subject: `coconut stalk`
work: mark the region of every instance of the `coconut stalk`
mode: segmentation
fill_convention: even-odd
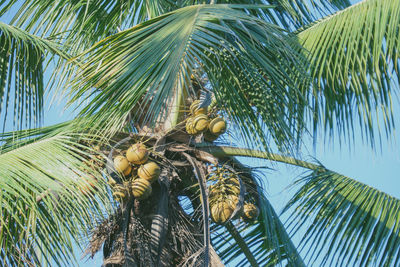
[[[215,146],[203,145],[197,144],[196,148],[202,151],[208,152],[218,158],[231,157],[236,156],[240,156],[265,159],[272,161],[284,163],[304,168],[312,170],[315,170],[323,168],[321,165],[315,164],[305,161],[297,159],[296,158],[273,153],[250,149],[225,146]]]

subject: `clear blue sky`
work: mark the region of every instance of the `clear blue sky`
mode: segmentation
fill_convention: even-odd
[[[355,143],[350,145],[344,144],[340,147],[337,142],[330,142],[323,138],[319,137],[316,143],[316,148],[314,153],[311,140],[306,141],[306,145],[310,152],[303,154],[316,158],[328,168],[374,187],[395,197],[400,199],[400,151],[399,147],[400,135],[395,132],[391,141],[383,139],[382,146],[374,152],[369,145],[362,142],[359,133],[357,133]],[[290,197],[292,193],[285,189],[290,183],[294,181],[303,170],[285,166],[281,164],[271,166],[276,169],[274,172],[268,170],[266,185],[266,189],[268,197],[278,213]],[[55,104],[51,107],[47,106],[45,112],[44,125],[49,125],[60,122],[72,117],[73,113],[69,111],[63,112],[63,100],[59,104]],[[101,253],[99,253],[95,261],[81,261],[80,266],[101,266]],[[395,97],[394,114],[400,114],[400,107],[398,99]],[[265,161],[257,160],[252,160],[252,166],[259,166],[265,165]],[[398,128],[400,124],[400,115],[394,118]],[[11,119],[6,127],[11,130]],[[8,18],[2,18],[1,20],[7,22]],[[80,253],[77,253],[77,258],[81,257]]]

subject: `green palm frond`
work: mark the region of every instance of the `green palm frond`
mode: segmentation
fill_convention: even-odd
[[[27,266],[31,264],[39,265],[53,262],[59,266],[76,262],[74,246],[78,242],[80,237],[88,234],[88,232],[110,207],[103,176],[99,168],[87,164],[90,155],[90,148],[83,144],[94,138],[86,135],[65,131],[21,146],[21,140],[16,142],[15,148],[9,139],[6,145],[6,149],[1,148],[0,159],[0,198],[2,203],[0,221],[0,241],[2,248],[0,255],[0,266]],[[15,132],[14,136],[24,136]],[[90,189],[93,185],[97,190]],[[24,138],[29,138],[26,134]],[[10,136],[13,134],[4,134]]]
[[[311,63],[311,72],[315,85],[311,91],[306,87],[313,109],[310,117],[314,124],[315,132],[320,124],[328,131],[333,132],[335,124],[339,134],[348,135],[353,129],[354,120],[358,120],[361,127],[365,132],[365,137],[372,142],[374,135],[373,128],[382,124],[389,133],[393,126],[392,107],[392,88],[395,83],[393,79],[399,80],[399,71],[398,67],[400,42],[399,34],[400,26],[400,6],[397,1],[387,0],[365,0],[333,15],[329,16],[298,32],[299,39],[306,49],[310,51],[309,56]]]
[[[316,15],[326,15],[331,13],[336,10],[340,10],[347,7],[351,5],[350,0],[313,0],[309,1],[301,0],[267,0],[266,3],[276,6],[275,7],[273,14],[269,14],[268,18],[277,18],[271,22],[283,25],[287,30],[293,27],[297,27],[305,25],[315,20]]]
[[[3,132],[5,123],[8,118],[7,114],[9,110],[13,111],[14,128],[21,129],[25,123],[26,127],[34,123],[38,124],[42,118],[43,98],[44,96],[43,65],[47,51],[64,59],[68,56],[62,51],[60,46],[56,43],[28,33],[16,27],[5,24],[0,22],[0,106],[0,115],[3,119]]]
[[[398,266],[400,259],[399,255],[400,251],[400,200],[369,186],[334,172],[320,168],[298,181],[302,186],[286,206],[285,210],[293,211],[288,221],[295,233],[304,225],[308,225],[302,242],[303,249],[307,249],[307,258],[312,262],[322,255],[322,265],[347,266],[351,265],[364,266],[370,265],[379,266]]]
[[[274,76],[267,75],[265,69],[270,72],[274,72],[272,65],[278,65],[285,64],[274,54],[264,54],[268,59],[267,65],[263,67],[262,63],[254,62],[254,58],[259,58],[259,56],[250,52],[249,54],[245,53],[241,50],[232,47],[228,50],[221,47],[218,57],[208,56],[217,64],[209,63],[210,67],[207,71],[210,82],[216,90],[217,105],[220,109],[224,109],[232,119],[229,123],[244,131],[244,135],[251,136],[246,146],[251,147],[255,146],[255,140],[258,140],[260,136],[268,140],[270,136],[280,151],[290,151],[298,145],[298,141],[304,129],[303,119],[302,115],[306,107],[306,102],[302,97],[301,92],[296,90],[285,90],[285,84],[281,83],[284,75],[286,74],[286,79],[290,85],[292,85],[290,80],[292,73],[276,72]],[[305,75],[303,80],[307,81],[307,75]]]
[[[67,44],[72,46],[73,51],[82,51],[95,42],[115,33],[119,30],[131,27],[136,24],[147,20],[178,8],[176,3],[169,1],[149,1],[145,0],[137,1],[128,1],[118,0],[110,1],[102,0],[88,1],[84,0],[70,1],[60,1],[42,0],[38,1],[30,0],[13,1],[4,6],[2,12],[9,10],[15,4],[22,3],[11,22],[29,31],[42,34],[44,36],[54,36],[65,39]]]
[[[235,75],[246,70],[259,77],[259,84],[264,88],[271,87],[283,96],[288,96],[286,87],[295,88],[298,77],[305,74],[302,70],[304,63],[296,49],[300,49],[292,38],[288,36],[279,28],[247,14],[240,10],[240,6],[218,5],[201,5],[184,8],[141,24],[103,40],[85,53],[86,61],[75,85],[73,101],[88,100],[88,105],[83,108],[81,114],[93,116],[95,124],[103,123],[102,128],[112,132],[121,127],[131,115],[137,122],[142,117],[143,121],[154,121],[165,114],[180,88],[190,88],[187,84],[192,70],[201,67],[207,74],[214,91],[220,103],[225,103],[224,107],[242,127],[244,134],[254,140],[253,131],[248,130],[243,126],[254,124],[258,135],[263,139],[264,135],[255,112],[241,91],[241,85]],[[266,73],[267,79],[256,72]],[[287,72],[286,70],[293,70],[293,66],[297,66],[296,71]],[[224,55],[233,57],[229,60],[225,60]],[[226,72],[220,72],[221,68],[230,69]],[[231,98],[222,100],[222,94]],[[296,89],[291,89],[293,96]],[[240,56],[234,54],[239,52]]]
[[[268,200],[261,195],[259,204],[261,208],[261,212],[257,221],[252,225],[241,222],[234,223],[243,240],[248,247],[259,266],[277,266],[285,263],[289,266],[305,266],[300,256],[288,235],[285,228]],[[229,263],[233,261],[239,266],[245,266],[249,262],[248,258],[244,255],[240,245],[234,239],[232,235],[221,226],[213,226],[214,235],[212,235],[213,244],[219,252],[219,255],[224,262]]]
[[[82,33],[89,34],[88,39],[92,40],[91,36],[97,36],[97,38],[116,31],[118,27],[123,29],[156,17],[171,11],[191,5],[204,4],[204,0],[189,0],[173,1],[157,0],[123,1],[119,0],[109,1],[102,0],[88,1],[81,0],[64,2],[59,2],[47,0],[34,1],[32,0],[24,0],[18,11],[18,15],[13,20],[20,25],[25,24],[29,30],[41,31],[52,35],[68,31],[67,36],[71,36]],[[313,13],[328,14],[332,11],[344,8],[350,5],[349,0],[334,0],[330,1],[322,0],[315,0],[311,1],[299,0],[294,1],[286,0],[220,0],[215,3],[222,4],[235,4],[261,7],[261,8],[250,8],[249,12],[276,24],[282,25],[288,29],[292,26],[300,26],[315,20]],[[20,1],[13,0],[8,2],[0,2],[0,16]],[[272,5],[276,8],[272,10],[263,9],[261,5]]]

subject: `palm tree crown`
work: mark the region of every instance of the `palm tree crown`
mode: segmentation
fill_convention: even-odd
[[[102,249],[105,266],[218,266],[231,262],[240,265],[260,266],[271,265],[307,266],[319,258],[323,264],[398,266],[400,258],[400,200],[367,185],[328,169],[319,162],[308,162],[300,158],[305,136],[316,137],[319,131],[346,141],[354,139],[355,128],[360,127],[364,137],[373,147],[378,137],[391,135],[394,125],[392,98],[399,83],[400,4],[391,0],[365,0],[352,5],[348,0],[325,1],[321,0],[181,1],[86,1],[13,0],[0,2],[0,17],[10,19],[9,23],[0,22],[0,115],[3,120],[0,155],[1,214],[0,218],[1,266],[29,266],[55,263],[61,265],[75,264],[74,244],[87,245],[86,254],[92,256]],[[287,223],[283,223],[266,196],[263,187],[264,174],[238,161],[237,156],[263,159],[269,162],[280,162],[308,170],[295,184],[298,189],[284,209],[288,216]],[[75,107],[79,113],[72,120],[43,128],[44,106],[48,96],[66,98],[66,107]],[[300,243],[297,247],[290,238],[305,231]],[[9,133],[4,126],[11,121],[13,126]]]

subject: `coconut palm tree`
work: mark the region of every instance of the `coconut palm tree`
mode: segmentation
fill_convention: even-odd
[[[316,136],[319,131],[343,140],[354,139],[355,127],[361,127],[365,139],[373,146],[377,138],[391,134],[393,129],[392,96],[399,78],[400,20],[400,4],[392,0],[366,0],[352,5],[348,0],[326,1],[322,0],[178,1],[86,1],[10,0],[0,2],[0,15],[7,23],[0,22],[0,114],[3,121],[0,156],[1,213],[0,220],[1,266],[67,265],[76,263],[74,245],[87,246],[86,254],[92,256],[102,249],[105,266],[221,266],[225,263],[255,266],[275,265],[304,266],[312,263],[318,258],[323,265],[363,265],[398,266],[400,259],[400,201],[383,192],[326,168],[318,162],[304,161],[301,156],[304,136]],[[265,159],[266,164],[280,162],[308,170],[296,183],[299,189],[284,209],[289,215],[285,226],[262,190],[263,172],[243,164],[236,156]],[[77,109],[78,115],[70,121],[46,127],[42,125],[46,96],[67,98],[67,106]],[[291,239],[295,233],[303,235],[300,245],[295,246]],[[13,132],[5,130],[12,117]]]

